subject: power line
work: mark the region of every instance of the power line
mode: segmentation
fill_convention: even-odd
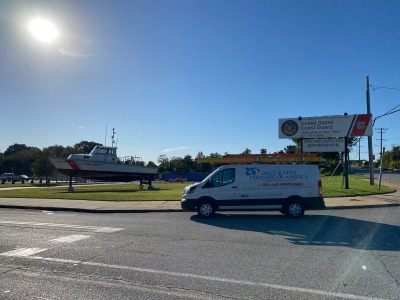
[[[400,107],[400,105],[397,105],[397,106],[393,108],[387,112],[381,115],[374,118],[372,126],[374,126],[375,123],[377,119],[378,119],[385,116],[395,113],[400,111],[400,108],[398,107]],[[399,109],[396,109],[398,108],[399,108]]]
[[[379,87],[370,85],[370,86],[374,91],[378,89],[383,89],[396,90],[400,91],[400,88],[384,87]]]

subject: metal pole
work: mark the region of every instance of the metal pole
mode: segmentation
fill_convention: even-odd
[[[348,148],[348,137],[345,137],[345,160],[344,167],[345,185],[345,189],[349,189],[349,171]]]
[[[303,149],[303,138],[300,138],[300,146],[301,160],[301,164],[304,164],[304,160]]]
[[[370,185],[374,185],[374,177],[373,158],[373,150],[372,135],[370,136],[368,136],[368,143],[369,161],[369,165],[370,181]],[[369,76],[366,76],[366,90],[367,110],[367,114],[371,114],[370,101],[369,81]]]
[[[381,157],[380,172],[379,178],[378,189],[379,190],[380,190],[382,177],[382,173],[383,165],[384,157],[385,147],[382,148]]]

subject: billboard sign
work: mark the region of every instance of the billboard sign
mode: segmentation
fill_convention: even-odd
[[[340,137],[371,136],[372,136],[372,114],[359,114],[357,115],[345,115],[331,116],[295,118],[283,119],[279,119],[279,138],[317,138]]]
[[[303,144],[303,151],[306,152],[344,152],[345,150],[345,143],[344,138],[323,138],[319,139],[304,139],[302,140]]]

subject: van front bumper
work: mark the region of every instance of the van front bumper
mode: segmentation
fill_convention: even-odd
[[[196,211],[196,205],[197,199],[182,199],[181,202],[181,208],[185,211]]]

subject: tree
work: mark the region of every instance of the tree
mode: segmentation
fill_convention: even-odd
[[[29,149],[29,147],[24,144],[17,144],[17,143],[8,147],[6,151],[4,153],[5,156],[9,156],[16,153],[24,151]]]
[[[201,158],[205,158],[205,156],[201,150],[200,152],[198,152],[197,156],[196,154],[196,159]]]
[[[389,151],[385,151],[384,156],[384,160],[383,167],[384,169],[399,170],[400,166],[400,146],[392,146],[392,149]],[[375,164],[375,167],[379,168],[380,166],[381,161],[381,157],[380,157]]]
[[[198,166],[198,170],[201,172],[210,172],[212,169],[212,165],[209,163],[198,163],[198,159],[201,158],[205,158],[206,156],[200,151],[196,156],[196,162]]]
[[[217,152],[213,153],[210,153],[209,157],[212,158],[219,158],[223,156]]]
[[[244,154],[251,154],[251,150],[249,148],[245,148],[245,150],[241,153]]]
[[[146,165],[148,167],[158,167],[153,161],[149,161]]]
[[[102,145],[102,144],[91,141],[92,142],[86,141],[81,141],[81,142],[74,145],[74,147],[77,153],[90,153],[93,148],[97,145]]]
[[[185,172],[195,172],[199,171],[200,168],[196,160],[192,159],[191,155],[187,155],[182,159],[184,160],[185,168]]]
[[[50,157],[55,158],[65,158],[69,156],[71,154],[75,152],[75,149],[71,147],[70,146],[66,147],[59,145],[54,145],[43,149],[42,151],[50,158]]]
[[[4,154],[0,152],[0,173],[3,173],[3,171],[5,172],[3,169],[4,155]]]
[[[295,138],[291,139],[295,144],[298,149],[301,149],[301,138]]]
[[[40,177],[44,177],[48,178],[54,174],[55,168],[49,160],[46,152],[41,152],[41,154],[37,156],[37,157],[31,166],[31,170],[33,174]]]
[[[172,157],[170,160],[170,170],[175,173],[184,173],[185,171],[185,164],[183,159],[179,157]]]
[[[289,145],[284,148],[284,153],[291,154],[299,153],[300,152],[298,147],[296,146],[298,145]]]
[[[33,147],[24,147],[18,148],[24,150],[18,151],[12,151],[13,153],[7,156],[4,156],[4,160],[3,160],[1,169],[6,172],[10,172],[18,174],[30,174],[31,170],[30,169],[31,165],[40,154],[41,150],[37,148]]]
[[[159,167],[158,171],[159,173],[163,173],[169,171],[170,165],[170,161],[167,156],[168,155],[162,154],[161,156],[160,154],[157,160],[157,161],[159,165],[158,167]]]
[[[392,155],[392,163],[393,169],[397,169],[397,171],[399,171],[400,165],[399,166],[400,160],[400,146],[393,146],[392,151],[391,149]]]
[[[260,154],[267,154],[267,149],[263,148],[260,150]]]

